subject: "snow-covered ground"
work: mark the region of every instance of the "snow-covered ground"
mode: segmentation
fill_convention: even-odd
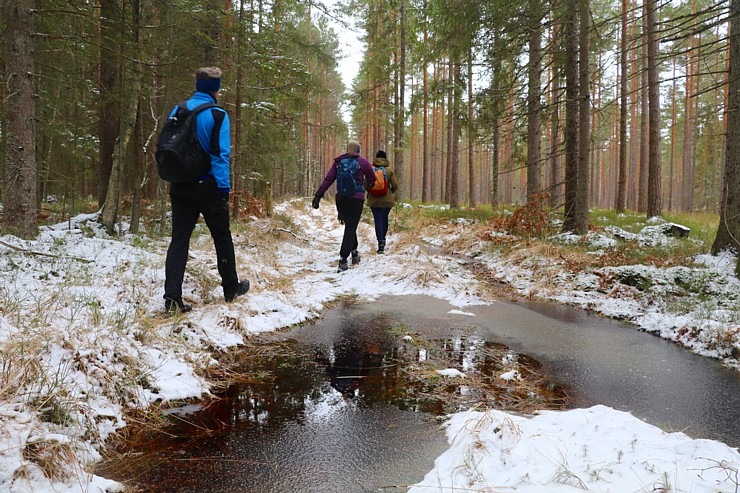
[[[180,317],[164,317],[161,300],[167,239],[136,237],[108,238],[96,224],[94,214],[46,228],[32,242],[5,235],[0,240],[0,492],[123,492],[121,485],[86,472],[99,458],[106,439],[126,425],[127,412],[161,402],[202,397],[210,392],[202,371],[217,364],[210,351],[239,345],[250,334],[271,331],[317,317],[328,302],[348,293],[369,301],[386,294],[426,294],[448,301],[452,310],[486,302],[485,291],[461,261],[425,250],[418,235],[392,234],[386,257],[375,256],[372,226],[360,224],[362,262],[345,273],[336,273],[338,247],[342,232],[332,205],[325,202],[317,212],[303,199],[279,205],[272,220],[251,220],[235,237],[240,275],[253,283],[248,295],[227,306],[222,300],[211,239],[203,228],[193,237],[184,298],[196,308]],[[495,411],[458,413],[446,423],[451,448],[437,460],[434,470],[408,491],[419,493],[472,491],[567,492],[585,490],[599,492],[738,492],[739,451],[716,441],[692,439],[680,433],[668,434],[625,413],[602,406],[561,412],[545,411],[528,418]],[[632,321],[641,327],[684,342],[699,353],[722,358],[731,365],[737,340],[738,315],[721,303],[740,293],[740,285],[732,273],[734,257],[703,257],[706,268],[670,271],[653,267],[635,267],[655,284],[671,289],[695,282],[718,300],[713,311],[701,306],[674,316],[663,306],[615,282],[620,272],[585,272],[574,275],[556,263],[547,266],[547,277],[556,280],[557,290],[548,290],[540,280],[543,268],[531,254],[515,263],[484,248],[468,247],[498,278],[523,295],[561,300]],[[434,232],[424,240],[446,246],[465,233],[465,224]],[[727,339],[720,347],[711,334],[720,334]],[[378,268],[391,259],[393,270]]]

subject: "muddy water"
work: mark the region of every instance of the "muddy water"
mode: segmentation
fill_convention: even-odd
[[[501,373],[501,359],[534,357],[553,381],[565,386],[573,404],[584,406],[600,403],[624,410],[668,430],[682,430],[693,436],[719,439],[733,446],[740,446],[740,378],[736,373],[636,329],[559,306],[500,303],[463,309],[466,314],[452,313],[448,303],[428,297],[388,297],[370,304],[341,304],[314,323],[276,336],[268,352],[245,364],[256,381],[231,386],[224,398],[197,412],[192,407],[174,411],[172,421],[181,423],[129,450],[125,460],[101,469],[102,475],[137,485],[142,492],[237,492],[283,493],[405,491],[405,486],[419,481],[447,445],[435,416],[466,407],[477,399],[498,400],[464,385],[445,384],[449,399],[429,397],[433,390],[408,374],[423,372],[436,353],[449,366],[471,372]],[[528,396],[546,401],[553,385],[547,382]],[[408,341],[404,336],[436,342],[430,346]]]

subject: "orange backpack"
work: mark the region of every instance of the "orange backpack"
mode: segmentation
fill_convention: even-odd
[[[389,188],[385,167],[373,167],[375,174],[376,179],[374,185],[369,189],[369,193],[374,196],[383,196],[387,195]]]

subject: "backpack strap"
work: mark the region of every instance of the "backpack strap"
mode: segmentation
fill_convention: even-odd
[[[192,110],[189,110],[187,106],[187,99],[178,103],[177,106],[178,110],[171,116],[175,116],[179,110],[197,115],[199,113],[207,109],[215,107],[219,108],[223,110],[218,104],[210,102],[204,103],[199,105]]]

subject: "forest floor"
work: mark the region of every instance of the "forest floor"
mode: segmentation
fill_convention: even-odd
[[[97,214],[83,214],[43,228],[37,238],[28,241],[9,236],[0,237],[0,434],[0,490],[14,492],[122,491],[121,485],[89,473],[113,437],[143,413],[156,420],[159,408],[209,396],[219,365],[217,355],[243,345],[250,337],[315,319],[336,298],[349,295],[370,301],[384,295],[422,294],[437,297],[457,307],[485,303],[503,296],[556,301],[626,321],[730,367],[740,369],[740,283],[733,273],[736,257],[728,253],[715,257],[708,255],[706,233],[679,238],[670,235],[670,223],[633,216],[615,218],[596,216],[591,233],[583,237],[557,233],[557,223],[535,211],[521,210],[487,216],[475,211],[451,211],[443,207],[399,206],[394,210],[386,256],[376,255],[371,216],[367,212],[359,229],[363,263],[342,274],[336,272],[342,230],[331,202],[323,201],[320,210],[312,210],[306,198],[278,204],[272,218],[258,218],[245,212],[233,226],[240,275],[253,283],[249,293],[230,305],[223,302],[211,239],[201,224],[193,238],[184,289],[185,301],[194,305],[193,312],[170,318],[163,311],[162,288],[168,238],[156,233],[161,228],[155,219],[146,219],[142,233],[132,236],[124,223],[119,237],[110,237],[99,224]],[[739,458],[713,444],[708,457],[725,457],[737,469]],[[613,409],[583,411],[606,418]],[[610,415],[615,422],[626,423],[620,413]],[[579,427],[577,420],[560,421]]]

